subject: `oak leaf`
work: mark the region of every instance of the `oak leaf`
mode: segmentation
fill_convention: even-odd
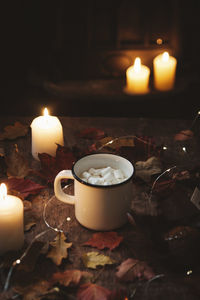
[[[68,286],[77,286],[83,278],[84,281],[86,281],[90,280],[93,276],[91,273],[74,269],[72,270],[67,270],[63,272],[60,272],[54,273],[50,281],[52,285],[53,284],[58,283],[67,287]]]
[[[29,171],[30,171],[29,166],[28,160],[19,152],[17,145],[15,145],[15,147],[11,153],[10,154],[10,155],[5,157],[5,161],[7,166],[7,173],[8,177],[24,178],[24,177],[28,175]]]
[[[77,300],[108,300],[110,297],[111,291],[103,287],[99,286],[95,284],[89,283],[88,283],[80,286],[78,291],[77,294]]]
[[[14,125],[9,125],[4,128],[4,132],[0,134],[0,140],[9,139],[13,140],[19,137],[25,136],[28,132],[29,127],[20,123],[21,122],[15,122]]]
[[[41,165],[41,170],[40,175],[47,180],[48,183],[53,183],[54,180],[57,174],[62,170],[67,169],[71,169],[73,164],[76,159],[74,155],[71,150],[67,147],[59,145],[57,145],[56,156],[57,157],[52,157],[52,156],[46,153],[39,153],[38,155]]]
[[[103,138],[105,135],[104,131],[100,129],[94,128],[85,128],[87,129],[83,129],[83,130],[77,133],[78,137],[88,139],[92,139],[97,140]]]
[[[23,199],[24,198],[28,197],[31,194],[38,194],[41,190],[45,188],[45,186],[43,186],[29,179],[17,178],[13,178],[15,177],[11,178],[10,178],[4,181],[4,183],[6,183],[8,190],[12,192],[13,190],[15,195],[17,190],[17,192],[19,192]]]
[[[116,273],[117,278],[121,280],[126,282],[133,281],[136,279],[146,279],[148,280],[154,277],[155,275],[151,267],[148,266],[146,262],[140,261],[136,259],[128,258],[119,265],[117,269],[119,270]]]
[[[190,130],[182,130],[182,131],[175,135],[174,138],[175,141],[185,141],[191,139],[194,135],[194,133]]]
[[[66,237],[63,232],[59,232],[61,233],[58,233],[54,241],[52,242],[50,242],[50,244],[52,247],[50,251],[48,252],[47,257],[48,257],[58,266],[62,263],[62,259],[68,257],[68,254],[67,249],[71,247],[72,245],[72,243],[65,243]]]
[[[91,239],[84,243],[83,245],[87,245],[98,248],[99,249],[110,248],[108,249],[112,250],[119,246],[119,245],[123,239],[123,237],[118,235],[116,232],[100,232],[98,233],[94,233]]]
[[[109,264],[114,264],[115,262],[116,261],[112,259],[108,256],[106,256],[97,252],[87,252],[89,253],[84,253],[82,256],[82,260],[85,267],[93,269],[96,269],[97,266],[103,266]]]

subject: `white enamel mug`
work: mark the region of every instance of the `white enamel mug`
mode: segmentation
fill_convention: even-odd
[[[54,191],[57,198],[58,199],[66,203],[75,205],[75,216],[80,224],[90,229],[102,231],[117,229],[127,222],[127,212],[129,212],[132,198],[132,177],[134,173],[134,166],[126,159],[116,155],[102,153],[104,154],[94,154],[83,157],[74,164],[71,170],[64,170],[58,173],[54,182]],[[109,166],[114,169],[118,169],[122,170],[127,179],[121,183],[110,185],[95,185],[85,182],[80,178],[82,173],[92,168],[98,169]],[[74,179],[74,196],[64,193],[61,187],[61,179]]]

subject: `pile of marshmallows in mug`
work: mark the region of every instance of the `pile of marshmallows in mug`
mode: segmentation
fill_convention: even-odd
[[[109,166],[107,167],[98,169],[92,168],[91,167],[88,171],[84,171],[81,175],[81,179],[86,182],[95,185],[108,185],[117,184],[122,182],[126,180],[127,178],[120,169],[114,169]]]

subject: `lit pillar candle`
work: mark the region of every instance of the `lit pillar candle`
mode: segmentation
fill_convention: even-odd
[[[148,87],[149,83],[150,70],[147,66],[141,65],[141,61],[139,57],[138,56],[135,60],[134,65],[128,68],[126,72],[126,87],[125,91],[128,93],[132,94],[143,94],[148,93],[149,89]]]
[[[52,155],[50,156],[55,156],[56,154],[57,145],[55,144],[64,145],[63,135],[63,131],[62,126],[58,118],[54,116],[49,116],[47,108],[45,108],[43,117],[42,115],[34,119],[31,125],[32,133],[32,154],[34,158],[38,160],[38,153],[46,153]]]
[[[7,195],[7,189],[5,184],[1,184],[0,187],[0,255],[10,250],[16,250],[20,249],[23,245],[24,241],[24,230],[23,221],[24,209],[22,201],[17,197],[11,195]]]
[[[168,52],[164,52],[164,53],[159,55],[155,57],[153,61],[154,77],[154,85],[157,90],[163,91],[167,91],[173,89],[175,81],[175,77],[177,61],[175,57],[169,56]]]

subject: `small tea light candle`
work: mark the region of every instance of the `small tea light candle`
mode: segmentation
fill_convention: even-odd
[[[141,60],[138,56],[134,61],[134,65],[129,67],[126,72],[126,85],[125,92],[132,94],[143,94],[148,93],[149,89],[148,87],[149,83],[150,69],[146,66],[141,64]]]
[[[16,250],[20,249],[23,245],[24,241],[24,232],[23,219],[24,209],[22,201],[17,197],[11,195],[7,195],[7,189],[5,184],[1,184],[0,187],[0,256],[7,251],[12,250]]]
[[[167,91],[173,89],[175,81],[175,77],[177,61],[175,57],[169,56],[168,52],[164,52],[164,53],[159,55],[155,57],[153,61],[154,77],[154,85],[157,90],[163,91]]]
[[[55,156],[56,154],[57,144],[64,146],[63,131],[62,126],[58,118],[54,116],[50,116],[46,107],[44,110],[44,115],[38,117],[33,120],[31,125],[32,133],[32,154],[34,158],[38,160],[38,153],[46,153],[52,155],[50,156]]]

